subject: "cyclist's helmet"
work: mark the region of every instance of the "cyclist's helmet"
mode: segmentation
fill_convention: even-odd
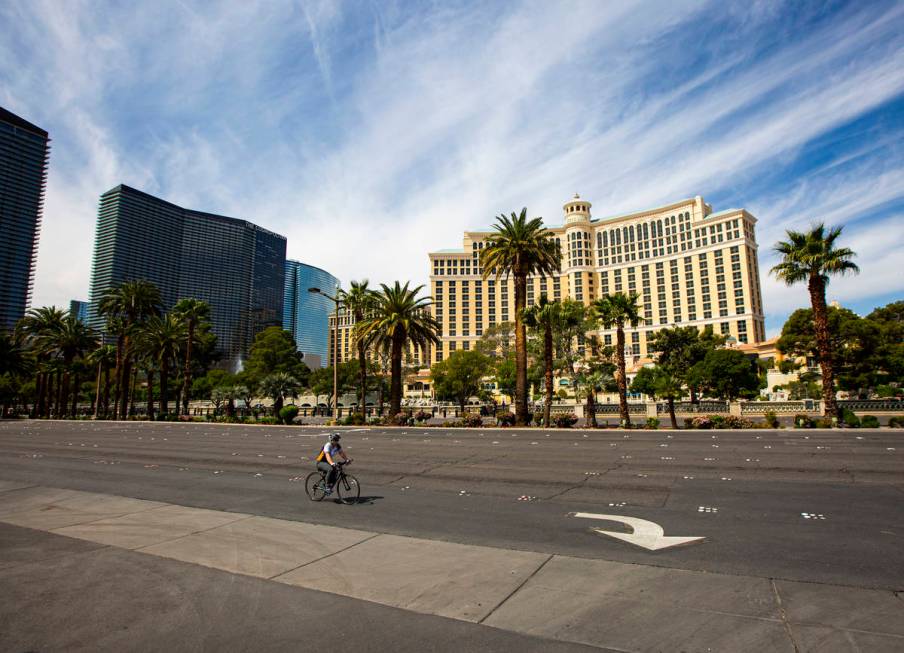
[[[330,442],[336,443],[337,442],[341,439],[341,437],[339,433],[332,433],[330,436]]]

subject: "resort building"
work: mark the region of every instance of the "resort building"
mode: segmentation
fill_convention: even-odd
[[[89,324],[100,331],[104,326],[104,317],[97,313],[98,303],[108,290],[125,281],[146,280],[156,284],[161,292],[165,309],[169,310],[180,298],[197,298],[210,304],[212,328],[225,366],[238,371],[256,333],[270,326],[282,326],[285,285],[286,238],[244,220],[186,209],[128,186],[120,185],[104,193],[100,198],[90,293]]]
[[[344,309],[340,309],[338,316],[338,330],[336,326],[337,315],[335,311],[331,312],[329,316],[329,346],[328,359],[331,366],[335,357],[334,339],[338,331],[338,361],[343,363],[357,358],[354,329],[355,324],[354,317]],[[430,346],[423,348],[410,344],[403,357],[403,366],[414,368],[431,366]],[[388,370],[388,355],[382,356],[371,347],[368,352],[369,359],[378,364],[384,364]]]
[[[591,203],[577,195],[563,206],[564,224],[546,228],[561,250],[561,271],[550,277],[533,277],[528,280],[527,305],[532,305],[545,293],[550,300],[571,299],[588,305],[605,294],[637,292],[643,322],[636,328],[626,328],[626,352],[630,364],[649,355],[646,342],[653,332],[667,326],[710,326],[738,343],[759,342],[765,337],[755,230],[756,218],[742,208],[715,212],[700,196],[637,212],[605,218],[591,217]],[[433,362],[442,360],[454,351],[472,349],[488,327],[515,319],[513,281],[506,277],[482,279],[479,255],[492,231],[466,231],[462,248],[429,253],[430,281],[434,315],[442,326],[442,341],[433,353]],[[604,345],[615,343],[615,329],[598,332]]]
[[[23,316],[30,302],[34,279],[36,257],[42,216],[49,155],[49,139],[46,131],[0,107],[0,331],[11,331]]]
[[[285,291],[283,303],[283,328],[291,333],[296,342],[298,350],[303,353],[305,362],[309,368],[325,367],[328,358],[329,338],[329,317],[334,308],[334,302],[321,294],[309,292],[308,288],[318,288],[333,296],[339,291],[339,280],[331,274],[319,268],[293,260],[287,260],[285,264]]]

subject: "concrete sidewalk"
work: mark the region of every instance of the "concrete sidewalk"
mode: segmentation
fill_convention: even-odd
[[[899,651],[904,649],[904,601],[893,592],[742,576],[724,575],[427,540],[83,492],[0,482],[0,521],[93,543],[298,587],[537,637],[624,651],[857,651]],[[6,551],[0,563],[4,586],[18,559]]]

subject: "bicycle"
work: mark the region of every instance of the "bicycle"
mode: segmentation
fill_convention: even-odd
[[[360,496],[360,485],[355,477],[345,473],[344,467],[348,462],[337,462],[337,477],[334,483],[333,488],[340,502],[347,505],[357,503]],[[326,482],[328,472],[319,470],[309,474],[305,481],[305,491],[311,501],[322,501],[326,496]]]

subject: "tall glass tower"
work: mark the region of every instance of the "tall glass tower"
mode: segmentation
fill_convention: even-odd
[[[31,297],[46,181],[49,152],[49,139],[46,131],[0,107],[0,331],[13,329],[17,321],[23,317]]]
[[[293,260],[287,260],[285,264],[285,280],[283,328],[291,332],[297,344],[298,350],[303,352],[305,362],[312,368],[325,366],[328,361],[328,349],[329,337],[328,316],[334,309],[334,302],[321,295],[308,292],[308,288],[316,287],[333,296],[339,287],[339,279],[322,269]]]
[[[282,322],[286,238],[244,220],[185,209],[125,185],[120,185],[103,194],[100,199],[90,294],[89,324],[98,329],[104,328],[104,318],[97,314],[97,304],[108,290],[124,281],[143,279],[153,282],[160,288],[165,308],[169,309],[181,298],[197,298],[210,304],[212,327],[225,362],[232,369],[238,369],[256,334],[269,326],[280,326]]]

